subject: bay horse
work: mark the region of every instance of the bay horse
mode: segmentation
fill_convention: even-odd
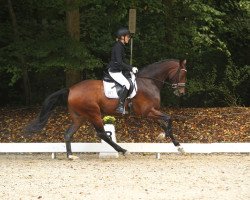
[[[46,124],[51,113],[55,107],[58,100],[65,95],[67,96],[68,110],[71,116],[73,122],[66,131],[64,137],[66,145],[67,157],[70,158],[75,158],[72,153],[71,146],[71,142],[73,135],[81,126],[84,120],[88,120],[94,127],[98,137],[99,137],[110,145],[118,152],[120,152],[125,155],[128,151],[120,146],[110,139],[104,130],[104,126],[102,118],[102,114],[109,115],[115,115],[116,111],[115,110],[118,104],[118,99],[110,99],[105,96],[102,80],[85,80],[74,85],[68,89],[66,88],[60,90],[48,96],[44,102],[39,115],[31,124],[26,127],[26,133],[30,133],[42,130]],[[133,114],[141,116],[156,119],[159,121],[165,133],[165,137],[170,137],[173,144],[177,147],[179,151],[183,150],[179,143],[175,138],[172,132],[172,120],[170,116],[160,111],[160,91],[165,83],[170,84],[174,90],[174,93],[179,96],[185,94],[185,87],[187,70],[186,69],[186,60],[178,60],[170,59],[154,63],[147,66],[140,70],[136,77],[137,87],[137,93],[134,98],[131,99]]]

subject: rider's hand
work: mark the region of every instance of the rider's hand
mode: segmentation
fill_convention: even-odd
[[[138,71],[138,68],[137,67],[133,67],[132,70],[132,71],[135,75]]]

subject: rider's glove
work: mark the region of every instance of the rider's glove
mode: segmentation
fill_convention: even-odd
[[[138,71],[138,68],[137,67],[133,67],[132,70],[132,71],[135,75]]]

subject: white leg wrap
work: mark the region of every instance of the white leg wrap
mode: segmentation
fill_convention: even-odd
[[[178,146],[177,149],[179,153],[185,153],[185,152],[182,146]]]
[[[69,155],[68,159],[72,160],[76,160],[80,158],[78,156],[70,155]]]

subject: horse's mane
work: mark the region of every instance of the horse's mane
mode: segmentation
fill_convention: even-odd
[[[152,74],[157,68],[158,67],[163,65],[160,64],[167,62],[174,61],[178,62],[178,60],[176,59],[166,59],[159,61],[145,66],[139,71],[138,75],[140,75],[145,74],[143,75],[150,73],[148,74]]]

